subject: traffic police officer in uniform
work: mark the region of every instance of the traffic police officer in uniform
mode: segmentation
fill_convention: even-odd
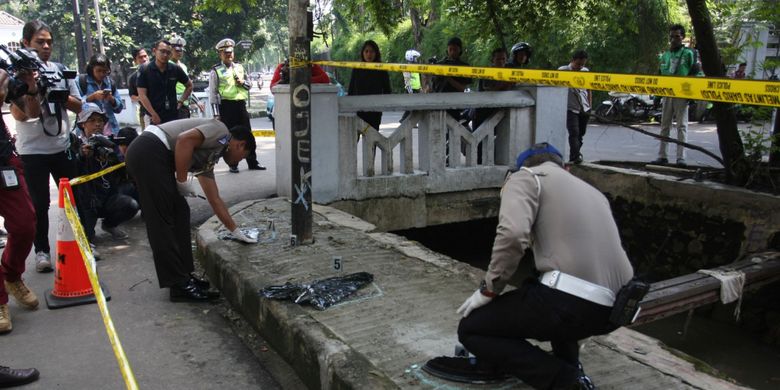
[[[185,73],[189,75],[187,66],[181,61],[185,50],[186,40],[181,37],[175,36],[170,39],[170,45],[173,50],[171,57],[170,62],[180,67]],[[185,119],[190,117],[189,101],[183,101],[182,99],[186,86],[180,82],[176,82],[176,92],[178,101],[183,102],[181,107],[179,107],[179,119]]]
[[[209,79],[209,99],[215,118],[221,121],[229,128],[239,125],[251,128],[249,115],[246,108],[251,84],[242,65],[233,61],[235,41],[226,37],[217,43],[216,48],[218,50],[221,62],[212,68]],[[265,170],[266,168],[258,163],[256,153],[256,144],[253,136],[248,144],[249,153],[246,158],[249,170]],[[238,164],[230,166],[230,172],[238,173]]]

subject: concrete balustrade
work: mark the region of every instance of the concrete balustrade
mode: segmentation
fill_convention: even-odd
[[[536,142],[549,142],[566,154],[568,146],[565,124],[566,89],[546,87],[525,87],[519,90],[500,92],[357,96],[336,97],[337,87],[313,84],[312,89],[312,173],[313,201],[331,205],[364,218],[384,229],[393,229],[427,225],[433,222],[444,223],[496,215],[497,207],[486,207],[459,211],[443,217],[431,203],[433,195],[439,195],[435,203],[454,209],[463,202],[474,202],[474,197],[495,199],[507,172],[520,152]],[[291,197],[290,98],[288,85],[279,85],[272,90],[276,96],[276,146],[277,192],[280,196]],[[411,113],[396,129],[376,131],[356,116],[358,111],[407,111]],[[472,133],[447,114],[446,109],[498,108],[497,112]],[[478,150],[482,147],[482,164],[477,163]]]

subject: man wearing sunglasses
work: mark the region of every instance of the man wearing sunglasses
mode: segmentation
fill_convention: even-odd
[[[147,124],[157,125],[178,119],[178,109],[188,100],[193,88],[192,82],[184,71],[178,66],[170,62],[172,51],[169,41],[159,40],[153,48],[154,60],[141,71],[138,77],[138,96],[142,105]],[[176,86],[177,82],[184,84],[185,88],[179,100],[177,100]]]

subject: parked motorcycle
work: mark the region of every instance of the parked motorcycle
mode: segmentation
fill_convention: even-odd
[[[609,92],[610,100],[605,100],[595,109],[594,113],[599,121],[602,118],[613,121],[624,122],[641,122],[653,120],[660,120],[661,112],[660,108],[656,105],[652,96],[614,92]]]

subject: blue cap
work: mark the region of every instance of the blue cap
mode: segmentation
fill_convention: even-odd
[[[547,153],[555,154],[562,158],[563,158],[562,154],[552,145],[546,142],[535,144],[535,145],[523,152],[517,157],[516,164],[517,168],[522,167],[524,162],[529,158],[535,155]]]

